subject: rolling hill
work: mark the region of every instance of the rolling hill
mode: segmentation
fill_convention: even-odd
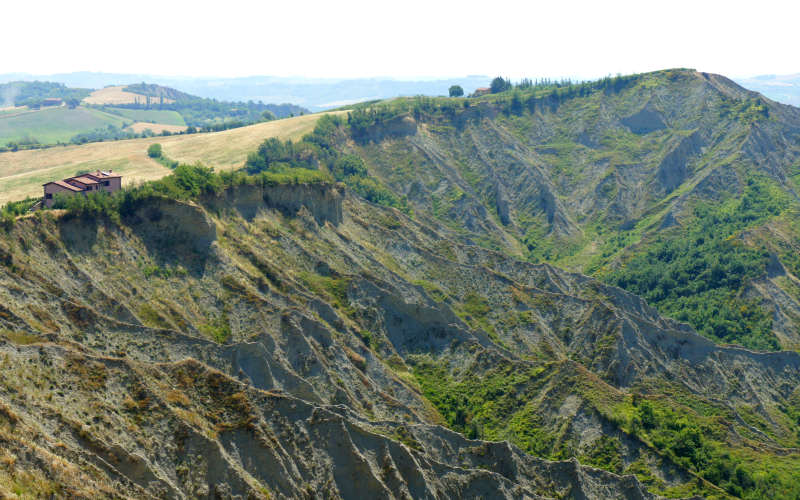
[[[153,143],[161,143],[168,158],[188,163],[202,162],[220,169],[240,168],[243,164],[248,153],[256,148],[265,138],[274,137],[284,140],[295,140],[310,132],[321,115],[317,114],[277,120],[220,132],[95,143],[34,150],[0,153],[0,204],[30,196],[40,196],[42,183],[71,176],[77,172],[100,169],[112,169],[122,174],[125,184],[160,178],[170,172],[164,166],[147,156],[147,147]]]
[[[79,143],[126,139],[143,135],[148,130],[154,133],[178,133],[186,131],[190,125],[193,130],[222,130],[272,119],[305,114],[307,109],[288,104],[268,104],[249,102],[227,102],[200,98],[169,88],[156,85],[140,84],[125,86],[112,86],[97,90],[67,88],[63,84],[48,82],[17,82],[0,84],[0,96],[3,106],[0,110],[0,150],[12,150],[66,143]]]
[[[112,86],[94,91],[88,96],[83,99],[83,103],[94,105],[107,105],[136,104],[140,103],[145,104],[147,101],[147,95],[136,93],[128,90],[127,86]],[[169,104],[175,100],[166,98],[165,102]]]
[[[27,110],[14,114],[0,115],[0,144],[34,141],[43,144],[68,143],[75,135],[110,126],[121,127],[126,123],[123,118],[100,110],[81,107],[70,109],[64,106],[60,107],[37,110]]]
[[[469,101],[412,99],[395,101],[351,113],[351,127],[356,138],[352,146],[341,146],[361,158],[371,174],[414,209],[436,214],[442,222],[474,232],[482,245],[538,262],[547,262],[595,276],[644,296],[665,313],[687,322],[712,339],[760,349],[797,349],[800,344],[800,320],[797,211],[800,174],[800,110],[771,101],[722,77],[683,69],[556,88],[518,89]]]
[[[0,172],[25,176],[36,160],[40,172],[117,161],[136,167],[150,142],[160,141],[168,157],[215,167],[181,165],[162,178],[109,196],[71,197],[54,209],[0,221],[0,442],[0,489],[31,496],[227,498],[619,498],[798,498],[800,490],[800,361],[797,338],[800,110],[771,101],[718,75],[676,69],[570,85],[522,83],[503,92],[468,99],[412,98],[370,103],[343,113],[271,122],[225,132],[63,148],[69,161],[30,151],[0,157]]]

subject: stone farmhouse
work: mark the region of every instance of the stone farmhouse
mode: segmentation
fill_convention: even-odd
[[[121,176],[112,172],[114,171],[101,171],[99,170],[94,173],[88,173],[58,181],[49,182],[43,185],[44,193],[43,204],[47,207],[52,207],[56,195],[71,195],[79,193],[85,195],[89,193],[101,191],[112,193],[121,189]]]

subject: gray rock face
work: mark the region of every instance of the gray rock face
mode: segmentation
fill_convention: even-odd
[[[495,189],[496,209],[499,217],[502,224],[507,225],[511,224],[510,211],[510,200],[503,186],[499,182],[495,182]]]
[[[254,219],[260,210],[271,209],[278,210],[288,215],[294,215],[303,208],[309,211],[318,224],[329,222],[337,226],[342,220],[342,201],[344,197],[344,187],[340,185],[327,183],[301,184],[281,184],[261,186],[244,185],[229,189],[219,197],[206,200],[211,205],[219,208],[233,206],[241,216],[248,220]]]
[[[649,104],[636,113],[622,119],[622,123],[631,130],[634,134],[645,134],[656,131],[665,129],[667,127],[660,113],[654,110]]]
[[[658,167],[656,176],[658,181],[663,187],[665,193],[667,194],[671,192],[679,186],[689,177],[690,171],[687,164],[701,153],[703,142],[698,132],[695,132],[680,141],[676,147],[667,154],[661,162]]]
[[[335,225],[340,223],[342,219],[342,202],[344,195],[344,187],[339,185],[315,184],[298,184],[292,185],[268,186],[264,188],[263,197],[268,206],[277,208],[291,214],[295,213],[302,207],[307,208],[318,223],[330,222]]]

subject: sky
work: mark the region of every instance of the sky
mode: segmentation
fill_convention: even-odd
[[[687,67],[734,77],[800,73],[796,24],[800,14],[800,2],[763,0],[748,2],[704,0],[659,2],[643,0],[547,1],[397,1],[363,0],[309,1],[173,0],[122,2],[87,0],[4,2],[0,15],[8,20],[0,31],[0,74],[17,72],[37,74],[88,71],[179,76],[234,77],[261,75],[337,78],[392,77],[401,79],[488,75],[512,77],[588,78],[676,67]]]

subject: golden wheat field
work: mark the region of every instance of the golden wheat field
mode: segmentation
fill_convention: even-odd
[[[125,86],[112,86],[96,90],[83,100],[84,103],[94,105],[108,105],[131,104],[138,102],[144,103],[147,98],[142,95],[124,91]],[[171,103],[175,100],[165,98],[164,103]]]
[[[160,143],[166,156],[171,159],[187,163],[199,162],[217,169],[228,169],[242,167],[248,153],[253,151],[267,138],[274,137],[284,140],[296,140],[312,130],[321,113],[267,122],[221,132],[105,142],[4,153],[0,154],[0,205],[30,196],[41,196],[41,185],[47,182],[72,176],[79,172],[101,169],[111,169],[123,175],[123,185],[160,178],[171,171],[147,156],[147,149],[150,144]]]

